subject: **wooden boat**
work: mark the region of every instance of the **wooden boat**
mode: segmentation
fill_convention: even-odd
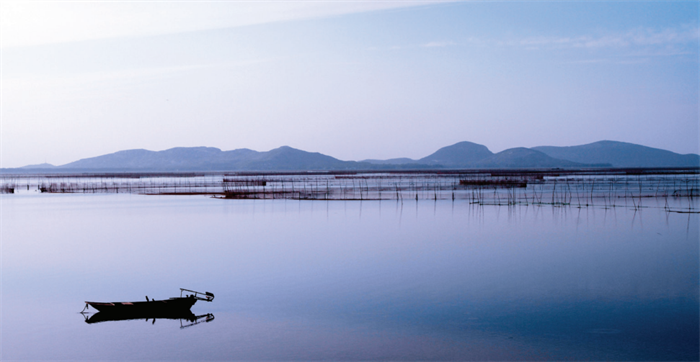
[[[101,312],[112,312],[145,313],[149,314],[156,313],[164,313],[184,311],[189,311],[192,305],[198,300],[210,302],[214,300],[214,294],[207,292],[203,293],[181,288],[181,293],[180,297],[171,298],[163,300],[149,300],[146,295],[146,301],[128,302],[92,302],[86,301],[86,308],[90,306]],[[183,292],[190,292],[193,294],[188,294],[183,297]]]

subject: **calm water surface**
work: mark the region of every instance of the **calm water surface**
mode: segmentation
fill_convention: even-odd
[[[88,195],[2,195],[2,360],[577,360],[699,360],[699,214],[666,213],[660,208],[601,208],[472,206],[467,201],[371,202],[348,201],[224,200],[193,196]],[[85,301],[131,301],[178,296],[180,287],[216,293],[214,303],[198,302],[191,310],[196,314],[214,313],[215,320],[182,329],[177,320],[127,321],[87,324],[80,313]]]

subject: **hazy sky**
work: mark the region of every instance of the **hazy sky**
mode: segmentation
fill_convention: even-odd
[[[403,157],[421,158],[441,147],[465,140],[483,144],[495,152],[511,147],[549,145],[578,145],[606,139],[637,143],[684,153],[699,152],[699,2],[485,2],[317,1],[123,2],[75,1],[11,2],[0,2],[2,53],[2,168],[48,162],[56,165],[126,149],[160,150],[181,146],[211,146],[226,150],[245,148],[264,151],[284,145],[326,154],[345,160]]]

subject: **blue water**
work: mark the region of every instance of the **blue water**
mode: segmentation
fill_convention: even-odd
[[[667,213],[652,200],[645,200],[646,207],[638,210],[623,206],[611,208],[473,206],[466,201],[372,202],[347,201],[225,200],[194,196],[84,195],[2,195],[2,360],[602,360],[699,360],[699,214]],[[217,296],[213,303],[199,302],[191,309],[196,314],[214,313],[215,320],[182,329],[178,320],[85,323],[81,312],[85,301],[139,301],[147,297],[161,299],[179,295],[179,287],[212,292]]]

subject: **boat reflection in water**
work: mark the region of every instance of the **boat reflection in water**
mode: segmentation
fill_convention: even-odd
[[[109,321],[113,321],[151,319],[153,325],[157,319],[167,319],[180,320],[182,329],[203,322],[209,322],[214,319],[213,314],[209,313],[197,316],[190,311],[191,306],[195,304],[197,300],[211,302],[214,298],[214,294],[207,292],[203,293],[181,288],[181,293],[180,297],[165,299],[167,300],[150,300],[146,296],[146,301],[132,302],[85,302],[86,306],[82,313],[85,317],[85,322],[89,324]],[[90,306],[100,311],[90,316],[83,312]],[[192,292],[183,297],[183,292]],[[183,324],[183,321],[189,322],[189,324]]]
[[[138,312],[120,311],[100,312],[90,315],[84,314],[86,323],[90,324],[113,321],[136,320],[147,320],[152,319],[152,324],[154,324],[157,319],[163,319],[180,320],[181,326],[180,328],[184,328],[205,322],[209,322],[214,320],[214,315],[210,313],[200,315],[196,315],[189,311],[156,313],[154,312]]]

